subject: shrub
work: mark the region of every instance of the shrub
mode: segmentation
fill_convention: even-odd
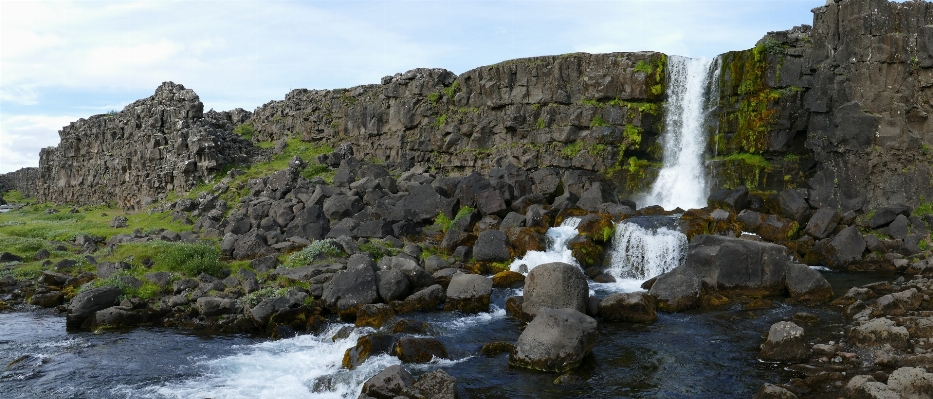
[[[294,268],[304,266],[311,263],[320,255],[324,255],[336,257],[344,255],[343,251],[334,246],[335,240],[331,239],[325,239],[313,242],[301,250],[289,256],[284,265],[289,268]]]
[[[162,265],[172,271],[180,272],[188,276],[196,276],[202,273],[216,276],[220,275],[226,265],[219,260],[220,252],[217,247],[204,243],[171,243],[165,246],[164,250],[157,254],[155,259],[157,263]]]

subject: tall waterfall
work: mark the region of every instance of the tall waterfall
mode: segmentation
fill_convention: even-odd
[[[669,96],[667,103],[661,142],[664,153],[663,166],[650,192],[645,195],[642,201],[645,205],[659,205],[666,209],[681,208],[685,209],[705,207],[709,189],[703,159],[707,134],[705,130],[706,115],[709,109],[707,93],[716,91],[708,89],[711,81],[715,84],[718,80],[718,67],[713,71],[713,66],[720,64],[707,59],[695,59],[678,56],[669,56],[667,69],[669,78],[668,90]]]

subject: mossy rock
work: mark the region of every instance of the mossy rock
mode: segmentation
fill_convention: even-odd
[[[614,229],[614,222],[609,218],[604,218],[595,214],[588,214],[582,218],[580,223],[577,228],[580,235],[591,239],[596,242],[601,243],[609,242],[612,240]]]
[[[555,226],[561,225],[567,218],[574,217],[580,217],[587,216],[588,212],[580,208],[574,206],[567,209],[561,211],[555,219]]]
[[[442,343],[435,338],[425,337],[401,337],[395,346],[394,354],[401,360],[406,363],[426,363],[432,361],[434,358],[445,359],[449,357],[448,353]]]
[[[594,266],[600,263],[602,259],[604,251],[603,247],[587,237],[581,236],[577,236],[569,241],[567,245],[571,251],[572,255],[580,264],[584,269]]]
[[[506,299],[506,314],[510,316],[515,318],[522,319],[523,315],[522,307],[523,305],[523,296],[514,296]]]
[[[506,270],[495,274],[492,278],[494,288],[520,288],[524,286],[525,276],[520,273],[508,270]]]
[[[676,212],[672,211],[666,211],[663,207],[656,205],[645,207],[637,210],[635,214],[637,216],[649,216],[670,215]]]
[[[522,257],[529,251],[544,251],[547,245],[543,235],[536,230],[534,228],[512,228],[507,230],[507,237],[516,257]]]
[[[712,292],[708,293],[701,294],[700,302],[702,308],[722,308],[726,307],[730,305],[732,301],[728,298],[722,295],[717,292]],[[659,308],[663,308],[660,305],[659,303]]]
[[[348,369],[353,369],[362,364],[370,357],[380,354],[386,354],[391,353],[393,348],[398,340],[396,336],[383,334],[372,334],[358,338],[357,343],[354,347],[347,349],[342,361],[342,367]]]
[[[365,327],[380,328],[388,321],[395,317],[395,313],[391,306],[384,304],[368,304],[360,307],[356,317],[355,327]]]
[[[0,300],[0,311],[10,310],[11,308],[11,306],[4,301]]]
[[[506,342],[493,342],[485,344],[481,349],[480,353],[488,357],[495,357],[500,355],[504,353],[509,353],[514,350],[514,344]]]
[[[769,309],[773,307],[772,301],[765,298],[749,298],[742,302],[742,310],[752,310]]]

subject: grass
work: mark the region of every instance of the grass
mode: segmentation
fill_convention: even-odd
[[[609,126],[609,124],[599,115],[595,115],[591,121],[590,126],[591,128]]]
[[[359,245],[361,252],[369,253],[375,261],[377,261],[386,256],[393,256],[398,255],[401,251],[401,249],[387,246],[384,240],[378,239],[371,239],[370,241]]]
[[[918,206],[913,210],[912,215],[920,217],[928,215],[933,214],[933,200],[926,202],[923,196],[921,196]]]
[[[736,153],[723,157],[717,158],[717,160],[726,161],[741,161],[751,166],[754,166],[759,168],[770,169],[772,166],[770,162],[766,160],[763,156],[757,154],[743,153]]]
[[[318,256],[323,255],[334,257],[346,257],[345,253],[334,245],[336,241],[332,239],[316,240],[301,250],[290,255],[284,263],[284,267],[295,268],[305,266],[312,263]]]
[[[255,130],[251,123],[246,123],[238,126],[233,130],[233,133],[238,135],[248,140],[252,140],[255,133]]]
[[[120,288],[123,292],[123,298],[129,298],[136,297],[144,300],[148,300],[161,293],[161,289],[158,285],[144,280],[139,287],[135,287],[127,283],[122,277],[136,277],[132,273],[125,271],[120,271],[115,273],[111,276],[105,279],[96,279],[89,285],[84,287],[82,290],[87,290],[107,286]]]
[[[220,251],[218,247],[214,245],[206,243],[178,243],[162,242],[159,251],[155,256],[156,265],[160,265],[169,271],[178,272],[191,277],[197,276],[203,273],[215,276],[220,276],[222,271],[226,268],[225,264],[219,260],[220,256]]]
[[[564,157],[569,158],[574,158],[582,149],[582,143],[575,141],[575,142],[567,144],[562,148],[561,153]]]
[[[461,207],[453,219],[449,219],[443,212],[439,212],[434,224],[440,227],[445,234],[453,224],[458,222],[464,218],[470,215],[474,210],[474,208],[468,207]]]
[[[651,73],[653,69],[651,65],[643,60],[639,60],[634,69],[637,72],[646,72],[644,73],[649,74]]]

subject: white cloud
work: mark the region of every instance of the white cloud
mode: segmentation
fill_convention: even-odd
[[[59,141],[58,131],[79,118],[74,116],[26,115],[19,115],[0,118],[0,158],[0,173],[10,172],[25,167],[37,167],[39,150],[46,147],[57,145]]]

